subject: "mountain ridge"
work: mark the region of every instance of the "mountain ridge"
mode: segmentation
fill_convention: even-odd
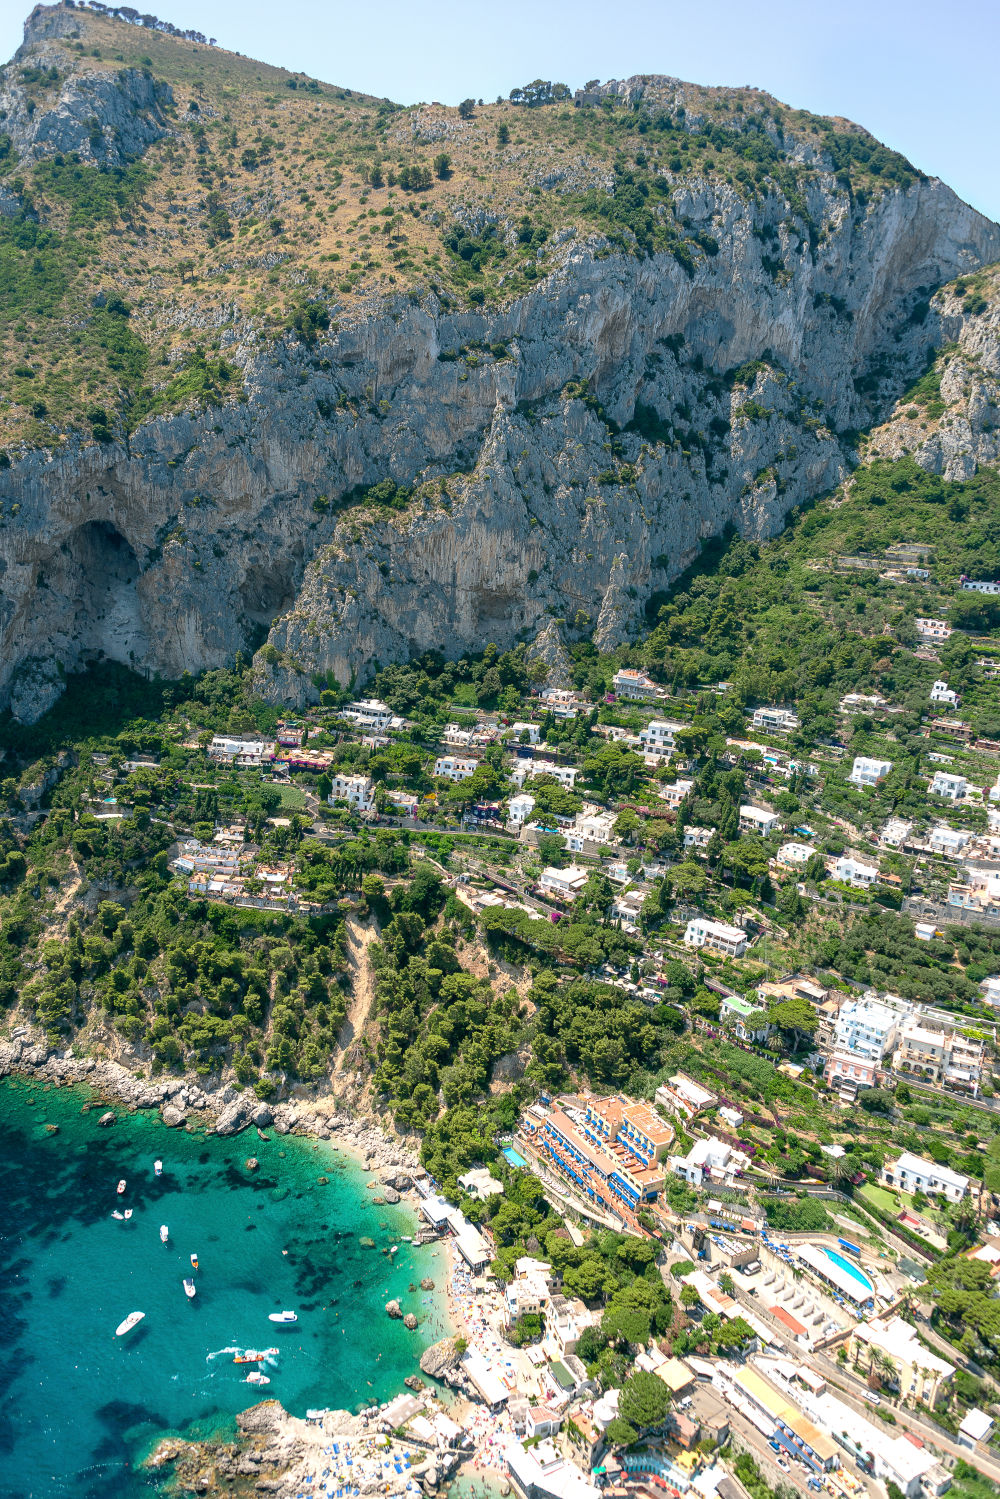
[[[0,253],[29,276],[25,294],[4,320],[10,397],[0,408],[7,464],[0,478],[5,701],[30,721],[55,699],[66,671],[102,655],[167,675],[218,665],[256,646],[259,690],[281,703],[312,701],[330,675],[344,682],[430,646],[457,653],[558,630],[611,647],[637,626],[644,598],[682,571],[706,537],[733,525],[753,537],[773,535],[791,508],[834,486],[856,459],[857,435],[884,417],[945,337],[931,299],[937,286],[1000,256],[1000,229],[859,129],[818,121],[751,91],[707,90],[648,74],[598,87],[594,103],[472,107],[473,120],[435,105],[406,110],[192,43],[62,4],[36,8],[0,96],[22,100],[18,175],[0,178],[19,203],[0,225]],[[110,117],[88,125],[78,100],[105,99]],[[436,177],[426,159],[445,144],[451,158]],[[73,162],[64,135],[87,126]],[[47,294],[46,325],[31,305]]]

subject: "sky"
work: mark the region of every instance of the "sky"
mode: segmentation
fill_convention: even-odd
[[[494,6],[456,0],[157,0],[155,13],[181,27],[197,29],[230,49],[331,82],[407,103],[436,100],[452,105],[468,95],[489,100],[539,76],[577,87],[592,78],[622,78],[637,73],[662,73],[703,84],[756,85],[791,105],[855,120],[926,172],[944,179],[963,199],[1000,220],[1000,174],[996,144],[995,79],[1000,33],[998,0],[969,0],[953,7],[934,0],[642,0],[503,0]],[[0,56],[9,57],[19,43],[29,0],[0,0]]]

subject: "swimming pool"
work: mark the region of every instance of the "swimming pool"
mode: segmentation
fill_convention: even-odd
[[[502,1153],[506,1158],[510,1164],[516,1167],[526,1167],[528,1163],[524,1157],[515,1149],[511,1146],[507,1146],[503,1148]]]
[[[850,1261],[839,1253],[828,1248],[824,1247],[822,1252],[842,1270],[870,1292],[874,1293],[875,1288],[872,1282]]]

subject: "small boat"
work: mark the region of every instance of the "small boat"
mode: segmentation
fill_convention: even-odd
[[[169,1234],[168,1225],[164,1224],[159,1227],[159,1235],[161,1243],[165,1244],[168,1242]]]
[[[246,1377],[245,1382],[251,1385],[260,1386],[265,1386],[270,1384],[270,1378],[257,1370],[252,1370]]]
[[[133,1311],[118,1325],[115,1331],[115,1336],[119,1337],[123,1336],[133,1329],[145,1316],[145,1313],[141,1311]]]
[[[256,1350],[248,1349],[242,1353],[236,1354],[233,1360],[234,1364],[240,1365],[250,1363],[256,1363],[264,1361],[265,1353]]]
[[[189,1299],[193,1299],[196,1294],[196,1289],[194,1281],[189,1278],[184,1278],[183,1284],[186,1295]]]
[[[117,1185],[117,1193],[119,1196],[124,1194],[127,1184],[126,1179],[120,1179]]]
[[[113,1210],[111,1215],[115,1220],[120,1221],[124,1221],[124,1215],[121,1211]]]
[[[190,1256],[190,1262],[193,1269],[197,1270],[199,1267],[199,1261],[196,1253],[192,1253]]]
[[[156,1177],[162,1176],[163,1166],[162,1160],[157,1159],[154,1163],[154,1173]]]
[[[297,1315],[294,1311],[288,1310],[269,1314],[268,1320],[272,1323],[284,1325],[291,1325],[297,1323]]]
[[[134,1210],[130,1208],[124,1211],[123,1217],[126,1222],[131,1219],[133,1215]]]

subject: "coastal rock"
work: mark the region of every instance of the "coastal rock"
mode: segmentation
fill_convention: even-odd
[[[435,1283],[433,1279],[429,1277],[424,1277],[420,1282],[420,1288],[424,1291],[431,1291],[435,1289]]]
[[[383,1186],[399,1192],[409,1190],[413,1185],[413,1178],[408,1171],[395,1168],[390,1168],[382,1171],[380,1175]]]
[[[255,1110],[253,1117],[253,1123],[260,1128],[265,1128],[271,1125],[274,1121],[274,1113],[266,1103],[260,1103]]]
[[[421,1356],[419,1366],[422,1372],[432,1378],[440,1379],[456,1368],[462,1356],[454,1338],[447,1338],[430,1346]]]
[[[111,1111],[107,1111],[99,1118],[98,1123],[99,1127],[106,1128],[113,1126],[116,1122],[116,1115]]]
[[[403,1318],[404,1327],[411,1331],[416,1330],[418,1326],[418,1320],[414,1313],[407,1313]]]
[[[181,1109],[173,1105],[167,1105],[162,1108],[161,1114],[162,1122],[169,1127],[178,1127],[185,1123],[186,1115]]]
[[[255,1157],[249,1157],[246,1162],[246,1169],[251,1172],[257,1171],[259,1167],[259,1160]]]
[[[402,1318],[403,1314],[398,1300],[392,1299],[386,1303],[385,1308],[386,1313],[391,1319],[398,1320]]]
[[[401,1194],[393,1188],[388,1186],[384,1186],[380,1195],[372,1200],[377,1203],[381,1201],[388,1204],[397,1204],[401,1199]]]
[[[214,1132],[221,1136],[232,1136],[247,1128],[254,1120],[257,1103],[252,1096],[240,1096],[224,1108],[217,1121]]]

